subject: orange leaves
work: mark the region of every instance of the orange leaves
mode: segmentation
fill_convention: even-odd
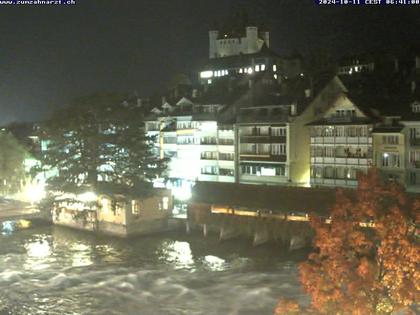
[[[276,307],[275,312],[276,315],[295,315],[302,314],[299,305],[296,301],[284,299],[280,299]]]
[[[310,255],[308,260],[300,266],[300,275],[303,288],[310,296],[312,301],[310,311],[320,314],[362,315],[385,314],[400,311],[408,312],[411,305],[420,302],[420,252],[419,239],[420,199],[410,200],[397,184],[386,184],[382,182],[378,171],[372,169],[368,175],[360,175],[356,197],[341,190],[337,192],[336,204],[331,211],[331,224],[327,224],[319,218],[311,218],[311,224],[315,232],[314,244],[317,250]],[[370,222],[374,223],[368,227],[361,227],[359,222]],[[290,309],[294,310],[295,305],[289,303]],[[294,313],[275,313],[279,314],[296,314]]]

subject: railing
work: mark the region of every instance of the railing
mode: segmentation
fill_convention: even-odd
[[[219,143],[217,144],[222,145],[234,145],[234,140],[232,139],[219,139]]]
[[[410,141],[410,145],[413,146],[420,146],[420,138],[411,138]]]
[[[240,139],[241,143],[269,143],[271,142],[269,136],[253,136],[248,135],[244,136],[241,136]]]
[[[420,161],[414,161],[410,162],[411,167],[413,168],[420,169]]]
[[[233,161],[234,159],[234,155],[232,154],[227,154],[219,153],[219,160],[228,161]]]
[[[209,175],[216,176],[219,174],[210,172],[201,171],[201,174],[204,175]]]
[[[200,143],[202,145],[217,145],[217,144],[216,140],[201,140]]]
[[[209,156],[201,155],[201,160],[217,160],[217,156]]]

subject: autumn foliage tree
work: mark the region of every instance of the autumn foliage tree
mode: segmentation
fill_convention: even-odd
[[[276,309],[276,315],[299,314],[347,314],[358,315],[381,314],[415,314],[418,310],[420,291],[420,248],[419,243],[420,199],[410,198],[398,184],[383,182],[378,171],[373,169],[366,175],[360,174],[358,189],[354,192],[340,190],[337,194],[336,203],[331,212],[330,221],[316,217],[311,218],[311,223],[316,235],[314,241],[315,252],[310,255],[307,261],[300,265],[300,275],[302,286],[311,298],[311,305],[303,310],[295,301],[281,300]]]

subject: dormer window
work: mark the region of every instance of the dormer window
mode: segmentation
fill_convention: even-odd
[[[416,102],[411,105],[412,107],[412,111],[415,113],[420,113],[420,103],[418,102]]]

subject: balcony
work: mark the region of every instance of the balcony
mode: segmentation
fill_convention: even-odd
[[[272,162],[286,162],[287,160],[287,156],[285,155],[271,155],[269,152],[265,153],[240,152],[240,160],[243,161],[251,161]]]
[[[410,141],[410,145],[413,146],[420,146],[420,138],[411,138]]]
[[[217,160],[217,157],[215,156],[209,156],[201,155],[200,159],[203,160]]]
[[[233,161],[234,159],[234,154],[229,154],[219,153],[219,160],[226,161]]]
[[[240,137],[241,144],[242,143],[270,143],[270,137],[267,135],[262,136],[260,135],[246,135]]]
[[[221,145],[230,145],[228,146],[234,145],[234,140],[232,139],[219,139],[219,140],[218,144]]]
[[[320,136],[311,136],[311,143],[314,144],[356,144],[358,145],[362,144],[369,145],[367,144],[372,144],[372,137],[368,136],[357,136],[353,137],[347,136],[348,137]],[[420,146],[420,141],[419,144]]]
[[[314,164],[321,164],[348,165],[354,165],[367,166],[372,165],[372,158],[370,157],[318,157],[311,157],[311,163]]]
[[[420,169],[420,161],[411,161],[413,162],[409,162],[411,163],[409,164],[411,168],[418,169]]]
[[[217,145],[217,141],[215,139],[213,140],[201,140],[200,143],[202,145]]]

